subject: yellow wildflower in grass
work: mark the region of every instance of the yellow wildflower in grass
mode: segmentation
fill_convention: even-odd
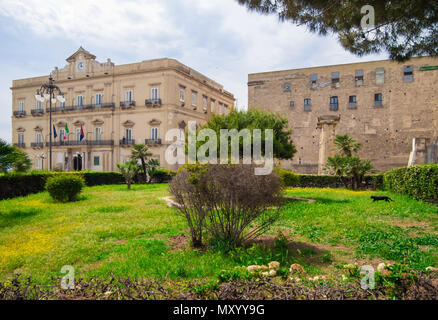
[[[20,202],[20,206],[38,207],[46,207],[47,205],[48,204],[44,203],[40,200],[25,200]]]
[[[0,246],[0,267],[4,263],[19,258],[38,254],[50,251],[54,246],[56,238],[57,239],[75,226],[61,226],[52,232],[43,232],[36,230],[32,230],[22,233],[20,237],[18,237],[14,234],[8,238],[3,240]]]

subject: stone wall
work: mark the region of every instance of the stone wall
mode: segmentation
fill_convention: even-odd
[[[331,142],[337,134],[348,134],[362,143],[361,157],[372,160],[373,166],[380,171],[407,165],[412,148],[413,138],[423,138],[434,142],[438,137],[438,70],[426,70],[421,67],[438,65],[438,59],[426,57],[414,58],[402,65],[388,60],[262,73],[249,75],[248,86],[249,108],[264,109],[279,113],[288,118],[293,132],[292,137],[298,151],[293,160],[282,162],[285,167],[301,173],[321,173],[328,156],[334,153]],[[338,109],[330,108],[331,97],[338,97]],[[337,122],[329,125],[320,119],[338,118]],[[334,82],[331,75],[339,71],[339,83]],[[378,79],[379,68],[384,70],[384,80]],[[317,80],[311,84],[312,75],[317,75]],[[350,103],[351,96],[355,96],[355,103]],[[412,65],[412,74],[406,68]],[[430,158],[434,157],[432,151],[428,151]],[[380,94],[382,99],[376,101]]]

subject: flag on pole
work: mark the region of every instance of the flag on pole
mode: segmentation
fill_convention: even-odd
[[[68,124],[66,122],[65,127],[65,132],[66,134],[64,136],[64,140],[68,139],[67,138],[68,133],[69,134]]]
[[[83,140],[85,135],[84,134],[83,128],[81,124],[80,140],[81,142]]]
[[[54,123],[53,126],[53,131],[54,137],[56,140],[57,136],[57,132]]]

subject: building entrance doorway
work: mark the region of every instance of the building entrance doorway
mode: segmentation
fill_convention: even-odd
[[[81,171],[82,169],[82,156],[79,154],[78,154],[73,157],[73,167],[74,171]]]

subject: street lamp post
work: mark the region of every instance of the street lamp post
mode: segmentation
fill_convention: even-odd
[[[44,170],[44,166],[45,154],[43,153],[41,154],[42,164],[42,170]]]
[[[34,98],[42,103],[47,100],[49,100],[49,170],[52,170],[52,130],[53,132],[52,125],[53,127],[52,120],[52,103],[56,103],[56,101],[63,103],[66,101],[59,87],[55,85],[52,77],[49,77],[49,84],[43,84],[39,90],[38,89]]]

